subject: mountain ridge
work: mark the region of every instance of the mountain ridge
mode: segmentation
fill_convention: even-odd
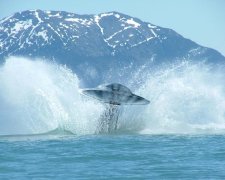
[[[78,74],[85,74],[84,70],[89,66],[97,73],[97,77],[101,77],[100,73],[105,72],[105,73],[114,68],[122,68],[130,66],[137,68],[143,65],[150,66],[167,62],[183,60],[183,59],[195,61],[202,60],[212,63],[216,63],[225,62],[225,57],[215,50],[205,47],[199,45],[193,41],[185,38],[173,30],[168,28],[164,28],[118,12],[113,11],[94,15],[81,15],[64,11],[56,11],[28,10],[26,11],[18,12],[9,17],[3,18],[0,22],[0,61],[4,61],[7,56],[26,56],[34,58],[38,57],[53,60],[58,63],[67,65]],[[93,77],[84,77],[87,79],[93,80]]]

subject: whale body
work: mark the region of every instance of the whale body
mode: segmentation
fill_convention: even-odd
[[[96,88],[87,89],[83,89],[82,92],[83,94],[96,99],[102,102],[114,105],[145,105],[150,103],[150,101],[140,96],[133,94],[130,89],[125,86],[121,84],[116,83],[112,83],[112,84],[105,85],[101,85]]]

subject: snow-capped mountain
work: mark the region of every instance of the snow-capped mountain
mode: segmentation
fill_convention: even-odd
[[[211,62],[225,62],[225,58],[221,54],[214,50],[209,48],[203,47],[190,40],[186,39],[171,29],[163,28],[117,12],[112,12],[95,15],[79,15],[62,11],[51,11],[32,10],[16,13],[0,21],[0,61],[3,61],[4,58],[11,55],[19,55],[35,57],[40,57],[52,60],[52,59],[61,64],[65,64],[88,80],[99,79],[103,72],[107,73],[114,68],[137,67],[153,64],[158,64],[162,62],[186,59],[195,60],[205,60]]]

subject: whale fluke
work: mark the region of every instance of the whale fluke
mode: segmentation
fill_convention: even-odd
[[[116,83],[112,83],[114,84],[102,85],[101,85],[96,88],[88,89],[84,89],[83,88],[82,93],[93,98],[97,99],[102,102],[114,105],[145,105],[150,103],[150,101],[140,96],[133,94],[130,89],[125,86],[121,84]]]
[[[119,105],[146,105],[150,103],[150,101],[140,96],[133,94],[130,89],[123,85],[117,83],[113,83],[111,84],[105,85],[101,85],[96,88],[86,89],[84,89],[81,91],[83,94],[98,100],[102,102],[106,103],[106,109],[105,111],[100,118],[99,122],[99,126],[97,128],[96,133],[108,133],[117,130],[118,126],[119,112]]]

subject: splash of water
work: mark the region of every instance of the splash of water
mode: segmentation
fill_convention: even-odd
[[[26,58],[10,57],[0,69],[0,135],[27,134],[38,134],[48,132],[58,128],[77,134],[94,134],[98,128],[99,120],[104,112],[104,106],[96,101],[82,97],[79,93],[79,80],[75,74],[66,67],[41,60],[31,60]],[[134,76],[129,83],[131,84],[139,79],[144,83],[139,87],[135,89],[135,93],[140,95],[150,100],[151,104],[147,106],[123,106],[118,121],[118,132],[126,132],[152,134],[183,133],[225,133],[225,74],[219,70],[211,69],[209,65],[198,63],[183,62],[145,72],[143,76]]]
[[[144,107],[127,107],[123,114],[123,121],[122,126],[130,128],[137,128],[141,133],[152,134],[183,133],[189,134],[192,133],[225,133],[225,75],[222,71],[216,70],[203,63],[197,63],[183,62],[158,69],[155,69],[154,73],[148,74],[145,82],[142,87],[138,88],[136,93],[151,100],[151,105]],[[133,126],[139,122],[139,126]],[[130,121],[129,125],[126,123]]]
[[[102,112],[102,105],[92,101],[88,101],[79,95],[79,81],[76,75],[71,72],[68,68],[41,60],[31,60],[26,58],[10,57],[0,69],[0,135],[25,134],[39,134],[54,130],[56,128],[70,131],[76,134],[90,134],[95,133],[96,123]]]

